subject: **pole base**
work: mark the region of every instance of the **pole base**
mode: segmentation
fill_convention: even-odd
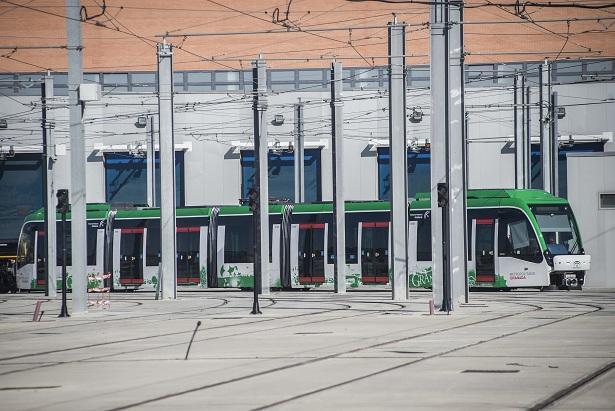
[[[257,301],[255,301],[253,305],[253,310],[252,308],[251,314],[255,315],[258,314],[262,314],[262,312],[261,312]]]

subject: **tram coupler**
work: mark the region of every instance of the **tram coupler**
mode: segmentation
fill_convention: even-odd
[[[581,289],[584,284],[585,271],[581,271],[579,272],[559,272],[551,273],[551,285],[556,286],[560,289]]]

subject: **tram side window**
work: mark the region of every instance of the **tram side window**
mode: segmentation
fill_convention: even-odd
[[[424,219],[418,221],[417,226],[417,261],[432,261],[431,234],[431,223],[430,219]]]
[[[346,264],[358,264],[358,253],[357,249],[358,245],[358,224],[362,219],[361,215],[355,214],[347,214],[345,222],[345,252]],[[335,256],[335,241],[333,237],[333,224],[330,223],[328,233],[328,264],[334,264]]]
[[[34,263],[34,226],[31,224],[26,224],[23,228],[21,235],[19,239],[17,262],[17,267],[20,268],[25,265]]]
[[[499,256],[506,256],[537,263],[542,261],[542,255],[538,241],[530,223],[522,212],[518,210],[506,210],[500,212],[499,217]]]
[[[160,252],[161,248],[161,241],[160,224],[158,219],[149,219],[151,220],[146,220],[145,225],[147,229],[146,250],[146,266],[158,266],[161,260]]]
[[[87,266],[96,266],[97,230],[97,224],[92,225],[88,224],[87,229]]]
[[[361,219],[360,215],[347,214],[345,225],[345,234],[346,256],[346,264],[358,264],[358,224]]]
[[[250,221],[251,217],[246,216],[244,217],[229,217],[219,224],[225,226],[225,236],[224,263],[251,263],[254,261],[253,238],[253,230]]]

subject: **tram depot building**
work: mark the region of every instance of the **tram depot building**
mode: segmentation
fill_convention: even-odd
[[[254,155],[252,143],[251,72],[179,71],[175,73],[175,137],[177,206],[231,205],[246,197],[254,179]],[[87,199],[88,203],[147,204],[146,147],[147,129],[136,127],[140,117],[151,115],[156,120],[155,72],[139,73],[87,73],[86,78],[102,85],[104,95],[101,101],[86,105],[85,117]],[[269,162],[270,198],[294,201],[294,113],[296,104],[303,103],[305,144],[304,155],[306,202],[330,201],[332,197],[330,125],[326,69],[269,70],[270,101]],[[345,113],[345,195],[348,200],[388,200],[390,172],[388,142],[387,86],[386,69],[347,68],[345,75],[351,79],[344,83]],[[538,62],[503,65],[468,66],[467,79],[469,188],[509,188],[514,186],[513,111],[507,108],[495,110],[488,107],[511,105],[510,77],[497,78],[498,69],[507,74],[512,66],[528,69]],[[611,105],[566,106],[566,116],[560,121],[559,188],[561,197],[568,197],[577,215],[587,216],[580,226],[584,237],[594,237],[613,222],[612,210],[586,201],[585,197],[613,193],[612,168],[606,165],[600,171],[610,183],[604,182],[599,193],[586,193],[599,175],[585,171],[572,177],[587,190],[569,192],[567,169],[570,154],[588,153],[597,154],[612,151],[615,122]],[[34,123],[17,124],[10,125],[33,130],[31,134],[22,132],[16,145],[3,145],[1,189],[2,193],[2,240],[8,244],[17,240],[24,216],[41,206],[41,151],[36,144],[40,134]],[[408,188],[410,197],[429,190],[430,151],[428,70],[425,66],[410,67],[407,75],[409,111],[420,110],[423,114],[421,123],[408,122]],[[553,78],[564,106],[569,95],[592,101],[610,99],[615,93],[615,83],[583,84],[583,76],[598,73],[615,75],[614,60],[589,60],[555,63]],[[0,96],[4,112],[17,113],[39,98],[38,75],[20,73],[2,75],[2,89],[6,96]],[[69,188],[70,166],[66,136],[68,110],[61,108],[55,111],[57,141],[57,186]],[[541,188],[538,137],[538,113],[532,113],[532,188]],[[54,94],[60,99],[66,98],[66,74],[56,74]],[[589,274],[586,286],[611,287],[615,280],[605,275],[595,279]],[[597,227],[590,222],[599,209],[604,215],[604,225]],[[497,79],[475,81],[486,74]],[[574,156],[576,163],[585,157]],[[219,99],[226,102],[211,105]],[[591,210],[580,210],[592,204]],[[6,136],[10,129],[0,131]]]
[[[174,66],[174,122],[177,206],[237,205],[254,184],[254,167],[251,59],[217,64],[198,59]],[[146,146],[151,128],[157,141],[158,121],[157,79],[154,48],[123,45],[96,36],[96,53],[86,47],[85,83],[101,85],[101,99],[84,104],[84,134],[87,161],[85,174],[87,203],[147,204]],[[559,93],[559,105],[565,108],[565,115],[559,121],[559,196],[568,198],[580,221],[582,237],[596,240],[596,251],[588,249],[595,261],[609,254],[604,244],[611,242],[615,217],[613,202],[615,168],[608,153],[615,151],[615,60],[606,56],[562,54],[551,66],[552,89]],[[269,160],[269,193],[271,198],[294,202],[295,115],[299,103],[303,110],[305,202],[332,201],[332,165],[329,61],[281,61],[276,53],[268,62],[267,47],[263,46],[267,64]],[[509,59],[504,55],[474,55],[465,67],[465,103],[467,115],[468,189],[514,188],[514,158],[513,73],[525,72],[530,104],[538,101],[538,72],[543,56],[530,54]],[[40,113],[41,79],[45,72],[11,59],[0,68],[0,245],[14,249],[24,217],[42,206],[42,174]],[[382,58],[373,65],[360,59],[343,60],[344,142],[344,197],[349,201],[388,200],[390,195],[390,170],[387,66]],[[409,197],[430,190],[430,122],[437,121],[430,113],[430,74],[427,55],[407,60],[406,85]],[[54,117],[56,188],[70,188],[70,147],[68,143],[67,72],[65,62],[49,53],[54,85]],[[542,188],[539,139],[540,119],[536,105],[530,109],[531,149],[531,188]],[[222,43],[238,49],[242,42],[253,44],[253,38],[246,34],[237,38],[218,38],[208,45],[222,54]],[[586,287],[615,287],[615,275],[595,277],[588,275]],[[481,35],[476,48],[512,47],[509,41],[498,45]],[[409,41],[417,52],[429,53],[425,38]],[[168,21],[157,20],[161,27],[181,26],[181,20],[171,13]],[[283,47],[308,50],[314,37]],[[41,34],[64,33],[64,25],[53,23]],[[369,49],[372,55],[386,55],[386,41]],[[11,31],[28,37],[27,31],[5,18]],[[541,36],[542,44],[559,50],[561,42]],[[137,20],[139,30],[151,32],[143,15]],[[602,158],[605,165],[598,167],[580,164]],[[600,36],[600,45],[607,50],[613,44]],[[595,225],[591,219],[600,212],[603,224]],[[156,179],[159,187],[159,160],[156,152]],[[35,65],[48,67],[39,57]],[[327,8],[320,0],[314,5]],[[41,22],[44,15],[31,21]],[[337,52],[349,55],[346,49]]]

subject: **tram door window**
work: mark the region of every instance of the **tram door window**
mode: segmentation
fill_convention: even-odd
[[[389,222],[362,222],[361,247],[361,268],[362,282],[365,284],[388,283],[388,246],[389,226]]]
[[[495,224],[496,220],[493,218],[476,218],[475,254],[476,266],[476,282],[495,282],[495,260],[494,256],[495,252]]]
[[[307,223],[305,224],[299,224],[299,241],[298,254],[299,282],[307,284],[310,283],[323,283],[325,280],[325,272],[324,268],[325,258],[325,254],[324,243],[325,235],[324,231],[325,223]]]
[[[147,229],[146,252],[146,266],[158,266],[161,261],[161,242],[160,219],[146,219],[145,222],[145,226]]]
[[[200,279],[199,272],[200,267],[199,258],[200,227],[177,227],[177,280],[178,284],[198,283]]]
[[[144,228],[121,228],[120,253],[120,284],[124,285],[143,284],[143,244]]]

